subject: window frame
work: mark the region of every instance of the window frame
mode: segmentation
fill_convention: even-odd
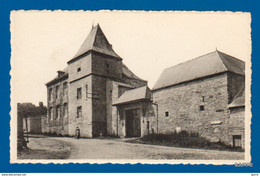
[[[57,107],[56,105],[56,110],[55,119],[59,119],[61,116],[61,108],[59,104]],[[59,115],[58,113],[59,111]]]
[[[68,116],[68,103],[64,103],[63,106],[63,117]],[[65,112],[66,112],[66,113],[65,114]]]
[[[49,107],[49,120],[53,120],[53,107]]]
[[[69,83],[65,82],[63,84],[63,94],[64,96],[68,94],[67,89],[68,91],[68,84]],[[66,86],[65,87],[65,85],[66,85]]]
[[[78,101],[80,99],[82,99],[82,88],[80,87],[81,88],[77,88],[77,97]]]
[[[76,118],[81,118],[82,116],[82,106],[78,106],[77,109],[77,114]]]
[[[58,84],[55,88],[55,99],[58,99],[59,97],[60,92],[59,94],[60,89],[59,91],[60,87]]]
[[[48,91],[48,101],[52,101],[52,93],[53,89],[51,88],[49,88]]]

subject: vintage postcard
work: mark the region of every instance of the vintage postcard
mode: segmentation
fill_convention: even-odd
[[[250,145],[251,103],[251,14],[243,12],[151,11],[75,11],[19,10],[12,11],[10,16],[11,46],[11,118],[10,151],[11,163],[107,163],[180,164],[236,164],[251,165]]]

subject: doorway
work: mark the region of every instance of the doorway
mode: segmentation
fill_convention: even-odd
[[[241,136],[242,135],[233,135],[233,147],[240,147],[241,148],[242,147]]]
[[[132,110],[127,110],[125,111],[126,123],[126,137],[140,137],[141,135],[141,120],[140,116],[141,118],[141,113],[140,109],[130,109]]]

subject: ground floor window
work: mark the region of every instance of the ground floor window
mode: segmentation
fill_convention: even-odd
[[[242,135],[233,135],[233,147],[242,147],[241,136]]]
[[[49,119],[52,120],[53,120],[53,108],[51,106],[49,109]]]
[[[82,107],[80,106],[78,107],[77,108],[77,118],[83,117],[82,116]]]
[[[61,113],[60,112],[60,106],[57,106],[56,109],[56,119],[60,118]]]
[[[63,116],[66,117],[67,117],[68,113],[68,107],[67,103],[64,103],[63,108]]]

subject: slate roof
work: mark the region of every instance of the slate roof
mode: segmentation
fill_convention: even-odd
[[[69,62],[70,62],[75,59],[89,51],[96,51],[96,52],[108,55],[121,59],[121,57],[116,54],[112,48],[112,46],[108,41],[100,27],[98,23],[95,27],[93,27],[85,40],[76,54]]]
[[[60,71],[57,72],[63,72],[63,75],[59,77],[58,75],[53,79],[50,81],[45,84],[48,85],[52,83],[55,83],[56,81],[60,81],[58,80],[64,79],[68,77],[68,65],[64,70]]]
[[[135,75],[127,66],[122,63],[122,72],[126,77],[139,80],[144,81],[146,81],[142,79]]]
[[[155,84],[153,88],[153,90],[155,90],[170,86],[181,83],[208,76],[228,71],[242,75],[245,75],[245,63],[242,61],[219,51],[214,51],[214,52],[201,56],[183,63],[174,66],[166,69],[164,70]]]
[[[246,85],[242,84],[238,92],[234,97],[232,102],[227,106],[230,108],[241,107],[245,106],[245,86]]]
[[[151,98],[151,93],[150,89],[146,86],[142,86],[144,87],[141,87],[126,91],[119,97],[119,99],[114,102],[113,105],[119,105],[131,103],[144,100],[150,100]]]
[[[130,88],[134,88],[130,85],[125,83],[114,81],[112,82],[116,84],[119,86]]]

